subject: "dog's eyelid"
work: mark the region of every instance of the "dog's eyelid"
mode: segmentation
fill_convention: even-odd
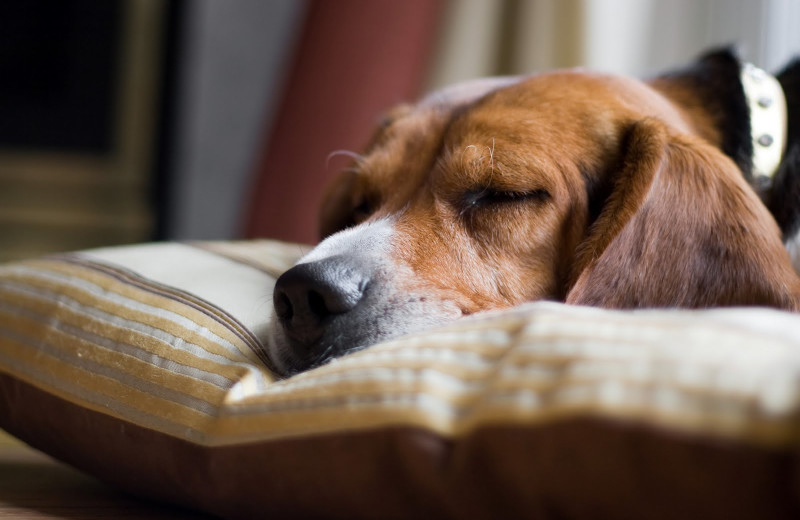
[[[505,191],[488,188],[479,191],[475,190],[467,193],[463,196],[460,206],[459,216],[470,220],[485,211],[500,210],[523,207],[528,204],[539,204],[550,199],[550,193],[544,189],[540,189],[521,191],[515,191],[511,190]]]
[[[363,214],[368,214],[372,212],[372,205],[365,197],[354,207],[353,212]]]
[[[465,206],[470,207],[528,201],[542,201],[550,198],[550,193],[544,189],[520,190],[505,190],[501,189],[485,188],[485,189],[468,192],[464,197]]]
[[[350,213],[353,224],[358,224],[369,218],[375,211],[379,204],[375,197],[371,197],[366,195],[357,199],[352,207]]]

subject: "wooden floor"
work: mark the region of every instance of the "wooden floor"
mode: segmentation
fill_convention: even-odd
[[[16,441],[0,430],[0,519],[59,519],[82,520],[109,519],[185,519],[206,520],[210,517],[140,501],[125,495],[82,473],[56,461]]]

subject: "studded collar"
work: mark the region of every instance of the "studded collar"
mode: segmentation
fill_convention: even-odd
[[[741,79],[747,100],[750,113],[750,125],[753,144],[753,175],[756,182],[763,186],[771,184],[773,178],[780,165],[786,145],[787,123],[787,113],[785,96],[778,80],[761,69],[747,62],[741,69]]]

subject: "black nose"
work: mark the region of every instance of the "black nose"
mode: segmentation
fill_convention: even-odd
[[[329,322],[336,316],[346,313],[354,308],[362,298],[369,280],[358,269],[335,257],[316,262],[300,264],[290,269],[278,278],[274,289],[273,300],[276,314],[287,333],[294,341],[307,347],[312,345],[319,340]]]

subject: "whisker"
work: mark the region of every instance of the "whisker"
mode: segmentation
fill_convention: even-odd
[[[356,161],[356,163],[360,165],[364,160],[364,156],[355,152],[350,151],[342,149],[343,150],[336,150],[332,152],[327,156],[326,161],[326,170],[329,166],[329,163],[332,158],[339,156],[345,156],[350,158]]]
[[[464,149],[461,154],[461,167],[462,171],[465,171],[464,158],[465,155],[467,150],[471,148],[473,150],[477,148],[475,145],[467,145]]]
[[[334,345],[331,343],[319,354],[308,364],[308,369],[312,369],[323,365],[330,361],[333,357],[333,353]]]
[[[491,171],[489,181],[489,185],[493,179],[494,175],[494,158],[495,142],[495,138],[492,138],[492,144],[491,148],[487,147],[489,151],[490,157],[490,167]]]
[[[346,348],[339,354],[343,356],[352,353],[360,351],[365,349],[366,347],[362,345],[357,345],[355,346]]]

